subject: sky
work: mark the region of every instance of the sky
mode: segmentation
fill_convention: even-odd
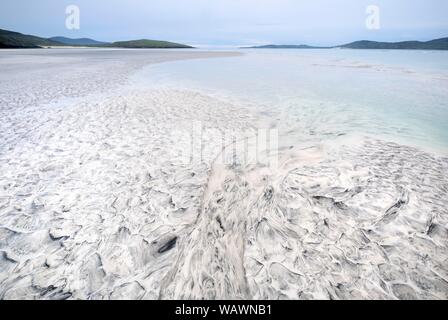
[[[174,41],[198,46],[229,46],[271,44],[337,45],[361,39],[382,41],[427,40],[448,36],[448,0],[442,0],[38,0],[0,0],[0,28],[46,37],[57,36],[65,36],[73,38],[87,37],[103,41],[129,40],[142,38]],[[76,30],[66,29],[66,9],[67,5],[77,5],[80,10],[80,28]],[[369,16],[365,10],[370,5],[375,5],[379,10],[379,29],[370,29],[366,27],[366,20]]]

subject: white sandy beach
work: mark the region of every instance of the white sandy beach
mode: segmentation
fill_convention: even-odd
[[[227,101],[196,91],[153,88],[143,83],[137,86],[130,79],[134,73],[149,64],[184,59],[207,59],[239,55],[231,52],[140,50],[53,49],[0,51],[0,299],[385,299],[448,299],[448,158],[412,147],[373,138],[352,140],[346,137],[316,144],[295,141],[295,133],[281,139],[277,166],[239,163],[223,165],[215,160],[226,145],[218,136],[202,134],[202,161],[183,161],[186,149],[192,147],[189,135],[196,121],[221,133],[231,130],[239,140],[262,124],[270,127],[301,120],[280,116],[273,120],[254,105]]]

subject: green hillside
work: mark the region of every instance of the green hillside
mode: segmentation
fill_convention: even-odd
[[[38,48],[54,46],[82,46],[99,47],[122,48],[192,48],[191,46],[165,41],[151,40],[141,39],[143,40],[122,41],[111,43],[105,43],[86,38],[78,39],[73,39],[62,37],[56,37],[48,39],[30,35],[27,35],[16,32],[0,29],[0,48]]]
[[[321,47],[305,45],[277,45],[272,44],[268,45],[257,46],[247,47],[243,47],[243,49],[326,49],[329,47]]]
[[[448,38],[442,38],[424,42],[422,41],[414,41],[392,42],[381,42],[364,40],[338,46],[332,47],[316,47],[305,45],[269,45],[249,47],[244,48],[263,49],[326,49],[337,48],[360,49],[382,49],[405,50],[448,50]]]
[[[121,41],[112,43],[103,45],[103,46],[107,47],[126,48],[192,48],[191,46],[165,41],[152,40],[142,39],[143,40]]]
[[[38,37],[0,29],[0,48],[38,48],[48,46],[61,46],[61,43],[43,38]]]
[[[420,50],[448,50],[448,38],[442,38],[425,42],[417,41],[391,42],[381,42],[362,40],[364,41],[358,41],[344,45],[340,46],[341,48],[360,49],[397,49]]]

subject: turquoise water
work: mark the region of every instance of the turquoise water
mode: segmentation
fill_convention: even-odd
[[[393,140],[398,140],[407,144],[441,150],[448,150],[448,52],[430,51],[366,50],[335,50],[241,50],[245,55],[236,57],[173,62],[150,66],[137,75],[156,86],[202,91],[217,96],[243,100],[260,105],[260,110],[272,112],[271,117],[282,117],[285,131],[291,128],[323,136],[350,133],[385,136]]]

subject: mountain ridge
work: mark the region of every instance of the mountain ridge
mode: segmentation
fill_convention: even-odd
[[[103,45],[108,43],[95,40],[88,38],[71,38],[59,36],[54,37],[48,38],[48,40],[55,41],[63,44],[70,45]]]
[[[357,41],[347,44],[338,47],[344,48],[355,49],[383,49],[398,50],[402,49],[413,50],[448,50],[448,37],[426,41],[411,41],[389,42],[381,42],[366,40]]]
[[[61,43],[44,38],[39,37],[31,35],[24,34],[12,31],[0,29],[0,48],[38,48],[48,46],[57,46],[62,45]]]
[[[241,47],[244,49],[290,49],[326,49],[330,47],[324,47],[305,45],[281,45],[269,44],[271,45],[266,45],[247,47]]]
[[[59,37],[45,38],[2,29],[0,29],[0,48],[5,49],[19,49],[52,47],[77,46],[84,46],[104,48],[143,48],[152,49],[165,48],[163,49],[172,48],[194,48],[190,46],[173,42],[158,40],[151,40],[145,39],[125,41],[120,41],[109,43],[86,38],[75,39],[64,37]]]
[[[355,41],[350,43],[336,46],[326,47],[321,46],[297,45],[278,45],[272,44],[259,46],[241,47],[245,49],[331,49],[335,48],[352,49],[363,49],[404,50],[448,50],[448,37],[426,41],[411,41],[389,42],[382,42],[366,40]]]

